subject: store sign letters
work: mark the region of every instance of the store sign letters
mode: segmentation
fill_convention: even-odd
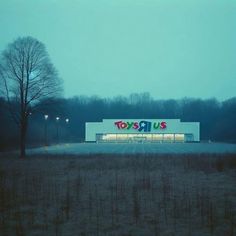
[[[117,126],[118,129],[125,129],[129,130],[134,129],[140,132],[142,131],[145,132],[150,132],[152,128],[153,129],[155,130],[160,129],[165,129],[167,126],[166,122],[162,121],[163,122],[152,122],[143,120],[139,122],[123,121],[122,120],[114,122],[115,126]]]

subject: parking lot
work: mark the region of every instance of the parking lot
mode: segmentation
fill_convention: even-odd
[[[236,144],[220,143],[97,143],[71,143],[69,144],[61,144],[52,146],[29,149],[27,151],[28,154],[90,154],[104,154],[102,153],[111,154],[111,153],[118,154],[134,154],[139,153],[143,154],[150,153],[169,153],[173,154],[190,153],[236,153]]]

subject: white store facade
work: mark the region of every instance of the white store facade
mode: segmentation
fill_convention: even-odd
[[[200,142],[200,122],[181,122],[180,119],[103,119],[102,122],[86,122],[85,127],[85,141],[88,142],[152,142]]]

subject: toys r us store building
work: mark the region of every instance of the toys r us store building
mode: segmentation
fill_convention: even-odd
[[[88,142],[171,142],[169,143],[178,142],[200,142],[200,122],[181,122],[180,119],[115,119],[103,119],[102,122],[86,122],[85,127],[85,141]]]

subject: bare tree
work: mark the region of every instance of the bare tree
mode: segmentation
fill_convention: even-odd
[[[17,39],[6,48],[2,55],[0,62],[0,75],[2,91],[3,95],[7,101],[9,110],[13,119],[19,127],[20,133],[20,156],[25,157],[25,147],[27,130],[28,118],[31,112],[35,110],[42,100],[50,100],[60,95],[62,90],[61,82],[54,67],[50,61],[49,57],[44,45],[36,39],[29,37],[25,37]]]

